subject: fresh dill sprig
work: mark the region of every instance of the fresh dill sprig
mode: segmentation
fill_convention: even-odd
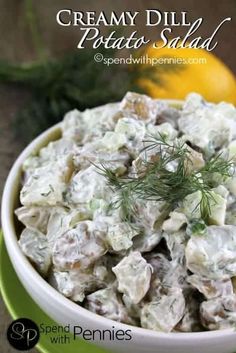
[[[134,200],[132,200],[133,191],[132,189],[133,185],[130,183],[131,179],[127,178],[127,183],[124,183],[124,178],[117,176],[115,172],[107,167],[104,163],[97,165],[92,162],[91,163],[98,169],[98,173],[103,176],[106,177],[108,186],[117,194],[114,201],[110,202],[109,208],[116,209],[120,209],[122,213],[122,219],[130,224],[132,221],[132,216],[135,212],[135,205]]]
[[[157,201],[164,201],[172,210],[188,195],[198,191],[201,191],[201,202],[196,206],[200,208],[201,217],[207,222],[211,213],[211,206],[215,201],[211,191],[213,177],[217,172],[223,179],[232,176],[232,162],[224,160],[221,154],[216,155],[215,157],[205,163],[205,165],[197,171],[193,168],[189,168],[193,162],[191,159],[191,151],[185,143],[178,141],[174,143],[169,143],[164,135],[152,136],[147,140],[144,141],[144,147],[141,152],[145,155],[141,162],[144,168],[145,172],[137,176],[130,175],[121,177],[116,175],[117,174],[102,163],[99,167],[99,173],[107,179],[107,183],[117,195],[117,201],[112,205],[120,208],[124,219],[130,221],[135,215],[136,208],[135,205],[136,200]],[[148,158],[148,154],[151,150],[154,154],[155,158]]]
[[[229,177],[232,176],[234,168],[234,164],[233,164],[232,160],[225,160],[223,157],[222,153],[219,153],[206,162],[205,166],[201,169],[201,172],[202,176],[208,184],[214,187],[214,177],[212,180],[212,176],[219,174],[223,181]]]

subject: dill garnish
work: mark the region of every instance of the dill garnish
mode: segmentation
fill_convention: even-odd
[[[218,154],[210,160],[206,161],[205,165],[197,170],[188,167],[193,163],[191,157],[191,151],[185,143],[179,140],[173,143],[168,142],[165,136],[161,135],[153,136],[144,141],[144,147],[141,152],[145,157],[140,161],[145,171],[139,175],[117,176],[116,173],[103,164],[98,167],[99,173],[107,179],[107,183],[116,194],[117,201],[113,202],[112,206],[120,208],[124,220],[131,220],[135,214],[136,209],[135,204],[136,200],[157,201],[164,201],[170,209],[176,208],[180,202],[184,200],[186,196],[195,192],[200,191],[201,195],[201,200],[197,207],[199,207],[202,219],[207,222],[211,213],[211,206],[214,202],[214,198],[210,189],[218,185],[214,185],[214,176],[217,174],[222,180],[232,176],[232,162],[224,159],[221,154]],[[147,158],[150,151],[154,154],[155,158]]]

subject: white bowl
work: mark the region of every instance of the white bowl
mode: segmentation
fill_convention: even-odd
[[[85,329],[114,330],[131,330],[132,339],[128,341],[111,340],[99,341],[94,342],[115,352],[145,353],[233,353],[236,349],[236,331],[230,330],[190,333],[161,333],[112,321],[89,311],[83,308],[66,298],[46,282],[37,272],[23,254],[18,245],[14,217],[14,210],[18,204],[20,183],[21,167],[23,162],[28,156],[37,151],[51,140],[57,139],[60,134],[60,126],[59,124],[46,131],[33,141],[20,155],[14,164],[10,172],[5,185],[2,201],[2,225],[5,242],[11,261],[18,276],[23,285],[29,294],[38,305],[52,318],[60,324],[65,325],[70,324],[72,331],[74,326],[78,325]]]

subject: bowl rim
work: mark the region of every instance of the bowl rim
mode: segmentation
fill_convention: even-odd
[[[40,291],[44,292],[47,297],[65,309],[69,308],[77,314],[83,314],[95,323],[103,323],[104,326],[116,325],[117,329],[127,330],[131,330],[133,336],[158,339],[159,338],[175,341],[187,341],[195,339],[199,339],[208,341],[217,338],[226,338],[236,333],[233,329],[229,329],[197,332],[175,332],[165,333],[126,324],[109,319],[94,313],[82,307],[65,297],[49,284],[36,270],[28,260],[19,247],[17,240],[17,236],[14,224],[14,203],[16,196],[17,189],[16,185],[18,185],[23,163],[28,156],[37,151],[52,140],[50,136],[54,135],[60,131],[61,123],[58,123],[42,133],[29,144],[20,154],[14,163],[7,177],[3,191],[1,207],[1,216],[3,235],[8,253],[16,272],[19,265],[22,271],[29,280],[36,283]],[[181,105],[182,101],[176,100],[164,100],[169,103]]]

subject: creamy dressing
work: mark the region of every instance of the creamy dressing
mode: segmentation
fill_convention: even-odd
[[[51,142],[36,155],[29,157],[23,164],[24,180],[20,194],[21,207],[14,212],[25,228],[19,238],[19,244],[23,252],[47,281],[65,296],[99,315],[122,322],[164,332],[183,332],[220,329],[236,326],[236,219],[235,215],[236,205],[236,110],[232,105],[224,103],[214,104],[206,102],[197,94],[189,94],[180,110],[165,102],[152,99],[144,95],[128,92],[121,102],[110,104],[81,112],[74,110],[67,113],[61,125],[62,137],[57,141]],[[186,168],[189,173],[198,171],[219,152],[225,160],[232,159],[232,176],[223,179],[216,172],[212,177],[216,185],[209,190],[211,211],[207,225],[202,217],[200,204],[202,195],[199,191],[188,194],[183,200],[168,206],[165,201],[135,199],[132,205],[134,211],[131,222],[122,218],[119,195],[108,183],[99,167],[104,166],[120,177],[142,177],[148,170],[148,163],[155,163],[166,148],[158,146],[152,149],[142,150],[151,135],[163,135],[169,143],[183,142],[190,153]],[[176,160],[165,165],[170,174],[179,166]]]

